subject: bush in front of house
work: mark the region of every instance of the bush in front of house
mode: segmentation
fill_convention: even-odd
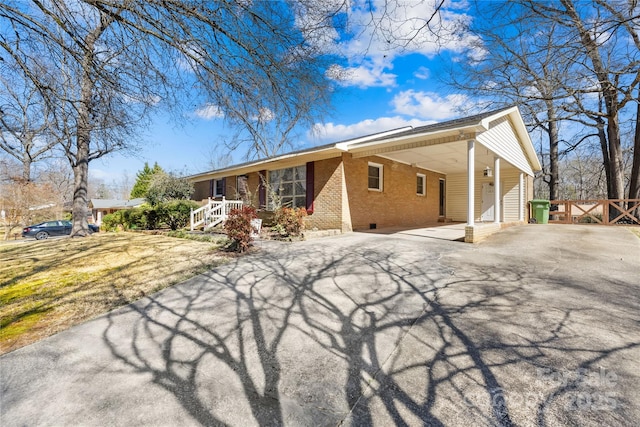
[[[252,240],[252,220],[257,218],[256,209],[250,206],[244,206],[239,209],[232,209],[224,225],[224,228],[231,243],[231,249],[237,252],[244,253],[249,247]]]
[[[164,226],[174,230],[186,227],[190,220],[190,215],[191,209],[196,209],[200,206],[195,201],[189,200],[171,200],[171,201],[160,203],[154,206],[146,204],[139,207],[117,211],[111,214],[105,215],[102,220],[102,227],[105,231],[130,230],[157,230]]]
[[[277,232],[283,237],[298,236],[304,231],[305,226],[304,222],[307,212],[305,208],[297,208],[281,207],[276,210],[274,217],[274,222],[275,224],[272,229]]]
[[[192,209],[194,210],[199,208],[199,204],[191,200],[173,200],[159,204],[156,208],[155,207],[159,221],[167,225],[171,230],[175,230],[186,227],[190,220],[190,214]]]
[[[124,225],[125,221],[123,215],[123,211],[118,211],[108,214],[102,217],[101,228],[106,231],[117,231],[119,227],[126,229]]]

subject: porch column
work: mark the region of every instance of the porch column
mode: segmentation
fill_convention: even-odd
[[[498,224],[501,220],[501,199],[500,176],[500,159],[497,155],[494,159],[494,223]]]
[[[474,226],[474,211],[475,203],[474,196],[475,192],[474,183],[475,179],[474,174],[474,163],[475,157],[474,152],[474,148],[475,140],[468,140],[467,166],[468,184],[468,190],[467,221],[467,226]]]
[[[524,212],[525,208],[524,203],[524,174],[521,172],[519,175],[519,187],[518,185],[519,191],[519,221],[524,221]]]

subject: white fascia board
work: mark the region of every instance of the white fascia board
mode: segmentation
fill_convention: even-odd
[[[395,129],[361,137],[338,143],[334,146],[345,151],[348,151],[348,148],[352,145],[357,144],[375,139],[381,138],[403,132],[413,129],[413,126],[407,126]]]

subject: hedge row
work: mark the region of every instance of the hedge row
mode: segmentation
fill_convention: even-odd
[[[172,200],[155,206],[145,205],[136,208],[121,210],[104,216],[102,220],[102,228],[108,231],[114,231],[118,229],[129,230],[152,230],[167,227],[173,230],[185,227],[189,224],[191,209],[196,209],[200,207],[195,201],[185,200]]]

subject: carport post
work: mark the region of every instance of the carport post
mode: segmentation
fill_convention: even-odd
[[[524,174],[521,172],[519,175],[519,188],[518,186],[519,192],[519,221],[524,221]]]
[[[475,190],[474,185],[474,162],[475,158],[474,151],[474,140],[468,140],[467,166],[468,184],[468,192],[467,196],[468,200],[467,211],[467,226],[474,226],[474,208],[475,204],[474,195]]]
[[[494,223],[499,224],[501,217],[501,200],[500,177],[500,159],[497,155],[494,159]]]

